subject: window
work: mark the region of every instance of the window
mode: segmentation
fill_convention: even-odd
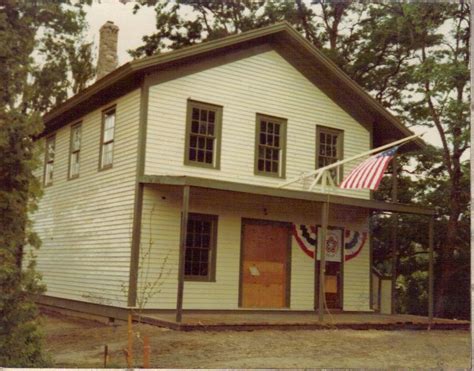
[[[70,150],[69,174],[69,179],[77,178],[79,176],[80,166],[80,159],[81,137],[81,124],[79,123],[71,126]]]
[[[220,163],[220,143],[222,115],[222,107],[214,105],[188,100],[188,107],[186,131],[185,158],[184,164],[189,165],[193,165],[219,169]]]
[[[55,136],[52,136],[46,139],[45,158],[44,184],[46,186],[51,185],[53,181],[54,160],[55,154]]]
[[[285,178],[286,140],[286,120],[284,119],[257,114],[256,127],[255,171],[255,174],[260,175],[264,175]]]
[[[187,233],[185,259],[185,279],[192,280],[215,281],[215,267],[217,228],[217,216],[197,214],[189,214],[187,229]]]
[[[343,131],[335,129],[317,126],[316,135],[316,169],[336,162],[343,159]],[[342,166],[331,170],[332,177],[336,184],[340,183],[342,180]]]
[[[113,163],[114,134],[115,126],[115,117],[116,115],[115,108],[110,110],[103,112],[102,125],[101,145],[100,160],[100,169],[104,169],[111,168]]]

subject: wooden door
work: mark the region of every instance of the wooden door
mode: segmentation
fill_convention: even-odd
[[[243,223],[243,237],[241,287],[241,306],[247,308],[282,308],[288,306],[288,300],[287,293],[289,277],[288,271],[289,265],[289,246],[290,230],[286,225],[280,224],[273,224],[253,221],[251,222],[247,221]]]
[[[325,284],[326,302],[328,309],[341,309],[342,295],[342,277],[341,266],[342,266],[340,262],[326,262]]]

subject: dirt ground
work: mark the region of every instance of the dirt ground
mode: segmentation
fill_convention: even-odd
[[[147,325],[134,325],[135,331],[150,337],[151,351],[151,367],[158,368],[399,368],[470,368],[470,333],[466,331],[385,331],[369,330],[365,331],[345,330],[292,330],[288,331],[262,330],[243,332],[228,331],[222,332],[180,332]],[[57,314],[48,314],[43,316],[44,330],[46,337],[46,347],[54,359],[54,367],[89,368],[103,367],[104,345],[108,345],[110,356],[108,367],[127,367],[123,350],[127,343],[127,327],[125,323],[114,325],[107,325],[92,321],[77,319]],[[142,363],[142,347],[140,338],[135,338],[135,367],[140,367]]]

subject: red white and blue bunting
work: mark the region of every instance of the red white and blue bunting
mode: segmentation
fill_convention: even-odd
[[[342,242],[344,245],[344,260],[347,261],[356,257],[361,251],[364,246],[368,236],[367,232],[344,230],[336,228],[337,229],[328,229],[326,248],[326,252],[325,256],[327,261],[332,261],[341,262],[341,256]],[[293,224],[293,234],[298,245],[307,256],[314,258],[315,247],[317,244],[317,236],[320,232],[320,227],[305,225],[299,225]],[[318,261],[320,256],[318,251]]]
[[[368,236],[368,233],[364,231],[364,232],[345,230],[344,243],[345,249],[344,247],[345,253],[345,261],[355,258],[360,252],[365,244]]]

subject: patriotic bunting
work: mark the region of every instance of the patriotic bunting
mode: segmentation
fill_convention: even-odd
[[[343,236],[342,233],[342,229],[328,229],[325,257],[326,261],[331,261],[340,262],[341,258],[342,242],[344,245],[344,260],[347,261],[356,257],[360,252],[365,244],[368,236],[367,232],[352,231],[346,229]],[[298,245],[306,255],[313,259],[314,255],[315,247],[318,243],[317,236],[320,232],[321,227],[316,228],[315,226],[303,225],[299,225],[293,224],[293,235]],[[317,258],[320,259],[320,252],[318,251]]]

